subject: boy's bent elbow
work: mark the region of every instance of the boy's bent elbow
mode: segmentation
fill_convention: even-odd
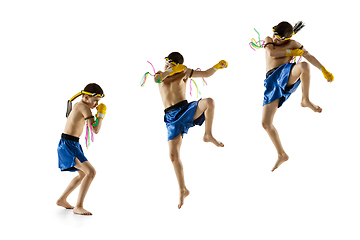
[[[93,127],[93,133],[98,134],[100,130],[101,129]]]
[[[303,55],[301,55],[305,58],[309,58],[313,57],[308,51],[304,51]]]

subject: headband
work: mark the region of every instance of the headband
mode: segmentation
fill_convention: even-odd
[[[275,28],[277,27],[273,27],[273,31],[275,36],[279,38],[281,40],[288,40],[292,38],[292,36],[296,33],[294,32],[291,34],[293,35],[287,38],[284,37],[279,35],[277,31],[275,31]]]
[[[94,97],[100,97],[102,98],[106,96],[104,94],[92,93],[82,90],[82,91],[73,96],[70,100],[68,100],[67,104],[67,108],[66,117],[68,117],[72,109],[72,101],[73,101],[78,97],[83,94],[88,95]]]
[[[71,102],[75,100],[78,97],[83,94],[88,95],[94,97],[100,97],[102,98],[106,96],[104,94],[92,93],[85,91],[82,90],[82,91],[73,96],[69,101]]]
[[[168,61],[168,62],[174,64],[172,65],[177,65],[180,63],[176,63],[174,60],[167,58],[169,57],[165,57],[165,60]]]
[[[294,29],[291,37],[290,37],[286,38],[279,35],[277,31],[275,31],[276,26],[273,27],[273,31],[275,36],[282,40],[287,40],[292,39],[290,38],[302,29],[305,25],[302,21],[300,21],[296,23],[293,29]]]

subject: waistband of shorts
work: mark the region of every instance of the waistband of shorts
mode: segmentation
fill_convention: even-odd
[[[176,104],[169,107],[164,110],[165,114],[166,114],[183,106],[189,103],[188,102],[187,100],[183,100],[183,101],[176,103]]]
[[[77,137],[63,133],[62,132],[61,138],[62,138],[73,141],[78,142],[79,142],[79,137]]]
[[[266,73],[266,78],[267,78],[275,71],[277,71],[275,70],[279,67],[275,67],[277,68],[274,68],[270,70]]]

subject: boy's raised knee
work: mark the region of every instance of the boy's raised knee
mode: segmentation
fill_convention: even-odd
[[[302,65],[300,65],[302,70],[306,72],[309,72],[310,71],[310,67],[309,63],[305,62],[303,62],[299,63]]]
[[[215,101],[211,98],[206,98],[206,102],[209,108],[214,108],[215,106]]]

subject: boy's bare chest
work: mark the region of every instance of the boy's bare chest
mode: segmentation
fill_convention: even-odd
[[[266,56],[266,71],[268,71],[274,68],[280,67],[282,65],[291,61],[292,57],[286,57],[288,56],[282,57],[276,57],[278,58],[270,57],[267,53]],[[291,43],[290,43],[279,46],[275,46],[277,45],[271,46],[276,50],[280,51],[284,51],[287,49],[292,48]]]

